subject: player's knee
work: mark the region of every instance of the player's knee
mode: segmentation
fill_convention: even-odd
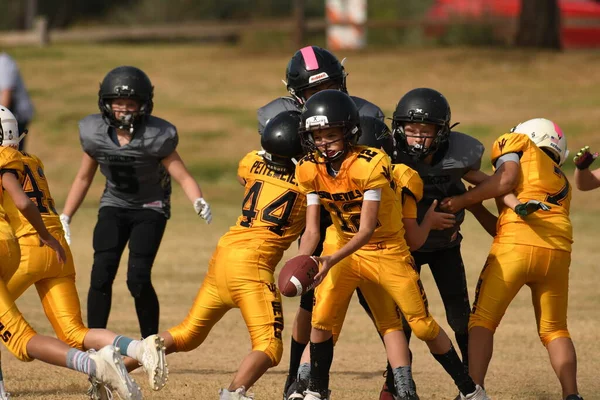
[[[71,328],[64,331],[56,331],[57,338],[71,347],[75,348],[79,350],[84,350],[84,341],[85,337],[89,331],[89,328],[87,328],[82,324],[79,326],[74,326]]]
[[[116,272],[117,268],[112,266],[108,266],[95,262],[92,268],[90,283],[91,288],[103,292],[107,292],[111,290],[114,280],[116,276]]]
[[[310,313],[312,313],[314,305],[314,289],[312,289],[301,296],[300,303],[300,308]]]
[[[412,330],[416,337],[423,341],[430,341],[436,338],[439,333],[440,328],[436,321],[431,317],[426,318],[422,318],[410,320],[408,322]]]
[[[469,320],[468,328],[470,332],[470,330],[475,327],[480,327],[485,328],[491,331],[491,332],[495,332],[500,322],[492,319],[484,318],[478,314],[471,314]]]
[[[146,281],[133,280],[127,279],[127,286],[133,298],[137,298],[142,297],[144,293],[150,292],[154,290],[151,281]]]
[[[176,352],[189,352],[199,347],[203,343],[209,331],[203,333],[201,329],[195,329],[184,323],[181,324],[168,330],[173,338]]]
[[[447,317],[448,324],[455,333],[468,333],[470,311],[468,307],[464,310],[459,310],[451,312],[448,312]]]
[[[280,363],[283,353],[283,345],[281,339],[274,336],[266,341],[261,341],[257,343],[253,343],[252,351],[260,351],[264,353],[271,361],[271,367],[275,367]]]
[[[539,336],[541,341],[545,347],[547,347],[549,343],[556,339],[561,338],[570,338],[570,334],[568,330],[569,329],[564,328],[564,329],[557,330],[550,332],[539,332]]]

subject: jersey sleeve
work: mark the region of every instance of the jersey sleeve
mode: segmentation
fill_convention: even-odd
[[[83,151],[89,155],[90,157],[95,158],[95,156],[97,145],[94,139],[95,128],[94,123],[94,114],[79,121],[79,133],[80,141]]]
[[[0,175],[7,173],[13,173],[21,183],[24,175],[24,165],[21,157],[19,152],[9,147],[5,147],[0,154]]]
[[[388,156],[384,154],[379,154],[381,155],[373,159],[374,164],[369,174],[362,184],[362,191],[373,189],[382,188],[391,184],[392,180],[392,169],[391,162]]]
[[[393,165],[394,175],[394,180],[397,187],[397,193],[399,193],[402,202],[403,210],[403,217],[415,219],[417,218],[417,204],[423,197],[424,184],[417,172],[411,168],[403,164]]]
[[[494,169],[497,159],[505,154],[514,153],[520,157],[529,145],[531,141],[527,135],[521,134],[509,133],[501,136],[495,141],[492,149],[491,162]]]
[[[154,144],[154,152],[158,158],[165,158],[175,151],[177,147],[179,139],[178,134],[176,128],[172,125],[168,125],[164,130],[164,131],[157,141]]]
[[[242,158],[238,164],[238,166],[237,175],[245,180],[247,180],[249,173],[250,170],[253,164],[253,160],[255,157],[256,152],[254,151],[247,154]]]
[[[302,194],[306,195],[317,192],[315,181],[316,176],[317,172],[316,166],[313,162],[309,161],[305,158],[302,158],[296,167],[295,174],[295,178],[298,185],[299,190]]]

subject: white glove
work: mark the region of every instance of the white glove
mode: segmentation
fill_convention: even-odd
[[[71,219],[70,217],[64,214],[61,214],[60,217],[59,217],[63,228],[64,234],[65,239],[68,244],[71,245],[71,237],[70,226],[69,226]]]
[[[194,202],[194,208],[197,214],[206,221],[207,225],[208,223],[209,225],[212,220],[212,215],[210,207],[208,203],[202,198],[197,198]]]

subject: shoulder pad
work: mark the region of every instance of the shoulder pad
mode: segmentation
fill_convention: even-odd
[[[159,158],[164,158],[174,152],[178,144],[178,136],[176,126],[165,120],[154,116],[150,116],[139,134],[142,134],[143,146],[149,153]]]
[[[366,190],[381,187],[392,182],[392,170],[390,158],[384,151],[378,149],[361,146],[357,146],[355,159],[353,163],[349,168],[352,170],[349,173],[354,181],[358,184],[361,190]]]
[[[479,169],[481,164],[481,159],[485,150],[485,148],[481,142],[473,137],[460,132],[452,131],[449,137],[449,147],[445,158],[451,159],[456,168],[460,168]]]
[[[251,168],[257,160],[262,160],[262,157],[258,153],[258,151],[251,151],[242,158],[238,164],[238,168],[237,175],[242,178],[246,179],[248,175]]]
[[[109,126],[105,122],[100,114],[91,114],[79,121],[79,133],[81,145],[84,151],[93,157],[94,154],[97,147],[96,134],[100,132],[107,132]]]
[[[295,111],[300,112],[301,108],[299,104],[291,97],[281,97],[274,100],[262,107],[257,110],[258,126],[258,131],[261,135],[263,131],[269,119],[270,119],[282,112],[287,111]]]
[[[12,172],[16,174],[19,180],[21,179],[24,171],[24,165],[22,159],[21,153],[17,150],[10,147],[4,147],[0,146],[0,172]]]
[[[360,116],[370,116],[378,119],[384,122],[385,116],[381,108],[374,104],[362,98],[354,96],[350,96],[356,104]]]
[[[318,173],[317,164],[309,160],[305,155],[298,163],[295,170],[295,179],[301,192],[304,194],[307,194],[315,191],[315,187],[314,184]]]
[[[508,133],[501,136],[494,142],[492,150],[492,155],[491,157],[492,165],[495,165],[496,160],[501,156],[505,154],[512,153],[516,153],[520,154],[524,152],[528,146],[532,143],[530,139],[527,135],[523,134]]]
[[[418,173],[413,169],[404,164],[394,164],[393,167],[394,179],[399,187],[404,188],[410,192],[414,196],[416,201],[419,202],[423,196],[424,184]]]

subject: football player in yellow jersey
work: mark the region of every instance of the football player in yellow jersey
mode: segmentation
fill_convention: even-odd
[[[530,286],[539,336],[549,354],[550,361],[561,383],[563,399],[573,400],[582,399],[578,394],[576,375],[576,353],[567,328],[568,283],[571,254],[572,230],[569,214],[571,187],[560,167],[568,155],[566,136],[554,122],[541,118],[536,118],[517,125],[510,134],[502,135],[495,141],[492,152],[492,161],[495,171],[494,175],[465,194],[443,200],[442,207],[452,212],[488,198],[508,196],[498,218],[497,231],[489,256],[481,273],[469,324],[470,329],[469,354],[470,373],[476,383],[483,386],[484,381],[493,350],[493,335],[512,299],[524,285]]]
[[[40,247],[37,231],[9,197],[4,198],[3,205],[20,246],[21,254],[20,263],[10,268],[3,268],[0,273],[12,297],[16,300],[31,286],[35,284],[46,314],[60,340],[78,349],[99,349],[106,345],[112,344],[120,349],[122,355],[131,357],[142,363],[149,376],[149,383],[154,390],[158,390],[164,386],[168,373],[165,364],[164,347],[158,335],[151,335],[141,342],[114,333],[105,329],[89,329],[84,326],[81,315],[79,298],[75,283],[75,267],[70,249],[65,239],[61,222],[54,206],[43,164],[39,158],[32,154],[21,152],[20,156],[24,166],[23,191],[36,206],[49,233],[58,239],[65,252],[65,262],[60,262],[51,254],[53,250],[46,246]],[[17,128],[17,121],[13,114],[5,108],[1,108],[0,113],[3,129],[9,132]],[[107,389],[95,384],[91,391],[102,393]],[[17,140],[8,140],[2,145],[16,147]]]
[[[304,105],[302,113],[301,136],[309,153],[296,167],[296,179],[302,192],[307,195],[306,231],[303,235],[299,254],[310,255],[319,241],[319,215],[321,202],[331,214],[336,230],[336,244],[328,247],[320,258],[320,270],[315,278],[317,283],[316,302],[313,312],[310,351],[311,367],[308,387],[304,400],[325,399],[329,397],[329,371],[333,357],[332,328],[344,315],[354,289],[365,280],[381,285],[399,306],[418,337],[425,341],[436,358],[451,375],[462,393],[473,399],[484,399],[482,389],[476,386],[468,375],[448,337],[428,312],[426,297],[404,237],[401,204],[391,186],[392,172],[389,157],[380,150],[355,145],[360,132],[358,111],[353,101],[342,91],[326,90],[313,95]],[[384,321],[377,321],[378,328],[385,331],[384,341],[399,392],[398,399],[417,399],[412,381],[408,345],[403,334],[395,324],[384,330]]]
[[[164,338],[167,353],[191,351],[201,345],[214,325],[232,308],[239,308],[248,328],[252,344],[252,351],[243,359],[229,388],[220,390],[220,400],[240,400],[253,398],[246,392],[267,370],[280,362],[283,350],[282,331],[284,326],[281,299],[273,274],[286,249],[297,239],[304,226],[306,207],[306,198],[299,190],[294,177],[295,162],[302,156],[302,148],[298,134],[300,118],[298,112],[285,111],[269,120],[261,137],[262,151],[251,151],[239,162],[238,179],[245,189],[241,215],[234,226],[220,239],[209,263],[207,274],[186,319],[180,324],[159,335]]]
[[[30,361],[37,359],[55,365],[65,367],[87,374],[91,380],[97,380],[117,391],[122,399],[141,399],[142,395],[138,387],[128,374],[117,349],[111,345],[106,346],[96,353],[86,353],[70,347],[57,339],[37,334],[30,326],[18,310],[2,278],[0,282],[0,337],[7,348],[21,361]],[[46,228],[38,209],[23,191],[21,184],[25,170],[21,156],[16,148],[21,138],[18,133],[16,122],[12,125],[8,118],[0,120],[0,270],[3,276],[5,271],[13,271],[18,268],[20,257],[19,245],[8,222],[6,213],[2,205],[5,194],[11,197],[15,205],[36,230],[36,246],[51,247],[50,258],[56,258],[61,264],[66,261],[65,251],[59,242]],[[13,115],[4,107],[0,105],[0,116],[5,117]],[[8,395],[3,390],[0,395],[1,399],[7,399]]]
[[[600,187],[600,168],[595,169],[594,171],[590,171],[589,167],[595,160],[598,156],[598,152],[592,153],[591,154],[589,146],[585,146],[577,153],[573,160],[575,164],[576,168],[574,175],[576,187],[582,191],[588,191]]]

